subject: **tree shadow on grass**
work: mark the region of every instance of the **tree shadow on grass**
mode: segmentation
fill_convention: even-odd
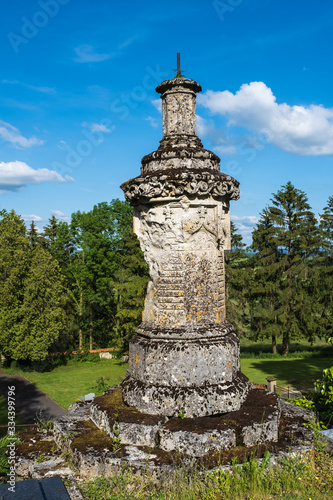
[[[68,412],[37,388],[35,384],[32,383],[23,377],[18,375],[7,375],[1,369],[0,374],[0,393],[7,404],[8,398],[8,393],[9,387],[15,387],[13,398],[15,411],[21,418],[24,423],[31,424],[36,423],[36,414],[41,411],[51,419],[60,417],[66,414]]]
[[[314,359],[308,359],[274,360],[253,360],[248,368],[258,370],[265,377],[273,376],[277,378],[277,385],[286,385],[291,384],[295,387],[301,389],[312,388],[314,381],[321,377],[323,369],[328,367],[327,359],[318,358]]]

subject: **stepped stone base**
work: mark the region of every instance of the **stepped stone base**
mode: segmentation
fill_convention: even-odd
[[[154,384],[147,384],[129,376],[122,383],[124,399],[128,405],[134,406],[143,412],[154,415],[158,414],[171,417],[175,416],[184,411],[186,416],[191,418],[223,413],[238,410],[246,398],[249,386],[247,378],[240,371],[232,382],[227,382],[211,385],[204,385],[200,387],[171,387]]]
[[[103,396],[95,398],[94,402],[91,407],[90,418],[99,428],[104,430],[110,437],[120,439],[121,443],[137,446],[155,446],[162,450],[167,451],[177,450],[193,457],[201,457],[209,453],[219,450],[227,450],[236,446],[250,446],[261,443],[278,441],[278,435],[280,412],[280,405],[278,396],[260,389],[251,389],[241,410],[225,413],[219,416],[188,418],[181,413],[181,417],[166,418],[144,414],[133,408],[123,405],[120,386],[109,390]]]
[[[311,449],[314,433],[303,425],[313,418],[313,413],[282,401],[275,394],[259,389],[250,388],[248,395],[240,410],[207,417],[187,418],[175,417],[171,418],[149,415],[123,404],[121,386],[108,389],[104,395],[96,398],[93,403],[74,403],[66,416],[54,422],[53,439],[60,449],[54,463],[36,465],[36,461],[42,452],[46,458],[55,458],[54,445],[50,436],[37,438],[37,430],[30,440],[26,434],[24,444],[16,446],[19,459],[18,473],[23,477],[42,477],[64,467],[59,458],[60,451],[68,453],[75,472],[86,477],[96,477],[117,473],[127,466],[144,472],[147,468],[158,477],[175,469],[179,466],[213,468],[237,462],[241,463],[252,454],[261,458],[267,448],[275,458],[289,452],[300,453]],[[64,474],[68,474],[69,470],[64,470]]]

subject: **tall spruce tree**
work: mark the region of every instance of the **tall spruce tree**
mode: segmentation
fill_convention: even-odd
[[[136,329],[142,320],[142,313],[144,306],[144,301],[149,278],[149,274],[148,267],[145,262],[138,240],[131,229],[128,234],[123,240],[123,248],[117,252],[118,269],[115,273],[115,286],[117,301],[117,311],[115,317],[116,321],[114,330],[117,337],[117,345],[123,351],[127,350],[130,340],[134,335]]]
[[[321,335],[327,339],[333,336],[333,196],[330,196],[322,214],[320,214],[320,227],[321,247],[320,256],[314,263],[314,268],[316,272],[317,282],[316,290],[317,292],[316,301],[318,306],[319,316],[319,325]]]
[[[271,218],[269,209],[265,208],[261,214],[253,235],[252,249],[256,252],[251,261],[254,277],[251,288],[246,290],[251,302],[251,337],[255,340],[270,337],[272,342],[272,349],[273,353],[277,353],[277,338],[281,333],[281,325],[277,320],[277,312],[281,305],[279,294],[279,289],[277,285],[279,278],[279,254],[274,237],[275,235],[275,228]]]
[[[45,244],[46,244],[48,248],[52,249],[53,244],[54,245],[57,238],[58,233],[59,229],[59,223],[55,215],[51,215],[53,216],[49,219],[49,224],[45,226],[44,227],[43,235],[45,239]]]
[[[256,262],[256,276],[258,285],[253,289],[252,298],[253,318],[252,327],[255,333],[265,334],[272,336],[274,350],[274,339],[277,335],[282,334],[282,349],[284,356],[288,355],[290,340],[305,337],[312,341],[317,331],[313,301],[313,289],[314,285],[308,260],[319,251],[319,237],[317,223],[315,216],[311,210],[306,194],[288,182],[271,198],[271,205],[266,208],[253,234],[253,249],[257,251]]]
[[[240,336],[248,334],[249,328],[250,312],[249,303],[244,292],[247,288],[251,286],[251,270],[249,266],[250,259],[246,253],[246,245],[243,241],[242,235],[238,231],[232,220],[230,225],[231,235],[231,251],[225,252],[226,276],[226,300],[227,318],[235,327],[235,331]]]

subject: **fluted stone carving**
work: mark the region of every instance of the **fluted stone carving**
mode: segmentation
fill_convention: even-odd
[[[163,82],[155,89],[162,95],[163,137],[157,150],[143,158],[140,176],[121,185],[127,200],[134,206],[134,230],[138,237],[150,272],[150,276],[142,322],[137,331],[138,336],[130,343],[130,368],[128,376],[122,385],[124,401],[144,412],[171,416],[184,409],[186,416],[201,416],[239,409],[248,392],[247,380],[240,372],[238,338],[232,333],[233,327],[226,320],[224,261],[224,251],[230,249],[230,226],[229,201],[239,199],[239,183],[231,177],[220,172],[219,159],[213,152],[204,149],[196,133],[196,93],[202,89],[195,81],[185,78],[176,78]]]

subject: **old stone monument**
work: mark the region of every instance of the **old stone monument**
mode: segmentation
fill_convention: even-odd
[[[125,465],[159,471],[172,468],[180,462],[189,466],[197,464],[210,468],[243,460],[252,452],[261,457],[267,448],[276,456],[289,450],[297,453],[312,447],[312,432],[304,424],[313,418],[311,412],[282,401],[275,393],[254,387],[240,371],[239,341],[226,317],[224,252],[230,249],[229,202],[239,198],[239,184],[234,178],[220,172],[219,159],[213,152],[204,149],[196,133],[196,93],[202,89],[194,80],[183,77],[178,60],[177,76],[163,82],[156,89],[162,98],[163,137],[157,150],[142,159],[141,175],[122,184],[126,199],[134,206],[134,227],[149,267],[150,276],[142,322],[130,344],[130,367],[124,381],[90,402],[73,403],[67,415],[54,423],[53,437],[58,446],[71,457],[71,462],[82,475],[96,476],[111,474]],[[24,477],[26,470],[35,470],[46,465],[33,463],[31,456],[20,463],[20,474]]]
[[[182,411],[188,417],[211,415],[239,409],[248,392],[248,381],[240,371],[239,343],[231,324],[226,321],[224,251],[230,249],[230,225],[229,202],[239,198],[239,183],[231,177],[220,172],[219,157],[204,148],[196,133],[196,93],[202,90],[200,85],[193,80],[179,76],[180,67],[177,76],[161,83],[156,89],[162,98],[163,136],[159,148],[142,159],[141,175],[121,185],[127,200],[134,206],[134,230],[138,237],[149,269],[150,275],[142,323],[130,345],[130,374],[122,385],[124,402],[146,413],[173,416]]]

